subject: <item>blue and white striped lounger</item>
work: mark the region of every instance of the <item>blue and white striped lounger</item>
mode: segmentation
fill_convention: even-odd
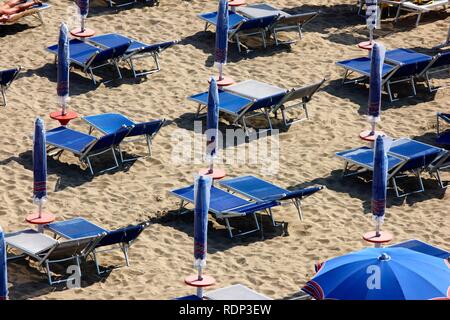
[[[77,39],[72,39],[69,43],[70,63],[77,66],[81,67],[83,70],[92,80],[96,85],[96,81],[94,77],[93,70],[108,65],[114,65],[119,75],[119,78],[123,78],[122,77],[118,64],[118,62],[127,51],[130,44],[129,42],[121,44],[117,46],[105,49],[100,48]],[[55,63],[57,58],[58,44],[47,47],[47,50],[55,55]]]
[[[98,172],[100,173],[117,168],[119,165],[115,153],[115,147],[118,146],[128,133],[130,128],[125,127],[120,129],[113,133],[105,135],[99,138],[62,126],[46,131],[46,143],[54,148],[48,150],[62,149],[55,154],[60,155],[65,150],[70,151],[80,158],[81,162],[88,165],[91,174],[95,175],[91,163],[91,158],[109,151],[112,152],[115,163],[116,165]]]
[[[323,186],[303,188],[291,191],[280,187],[269,182],[254,176],[248,175],[249,176],[244,176],[220,181],[220,185],[229,190],[238,193],[255,201],[280,200],[278,201],[287,200],[291,200],[294,204],[298,212],[300,219],[303,220],[303,213],[301,207],[301,199],[313,194],[323,188]]]
[[[436,257],[444,259],[446,259],[450,258],[450,252],[447,251],[419,240],[414,239],[410,240],[409,240],[389,246],[390,247],[400,247],[405,248]]]
[[[390,149],[387,154],[388,158],[388,180],[392,181],[397,197],[405,196],[413,193],[425,191],[422,181],[421,174],[430,164],[444,153],[444,149],[439,148],[420,142],[406,138],[401,138],[393,142]],[[346,176],[357,174],[363,171],[373,171],[373,149],[366,147],[361,147],[336,153],[336,155],[345,161],[345,165],[343,174]],[[413,172],[419,180],[420,188],[412,192],[400,194],[397,183],[397,179],[405,176],[405,174],[399,175],[407,171]],[[351,167],[361,168],[363,169],[348,173]]]
[[[86,116],[82,118],[85,121],[90,125],[90,134],[94,128],[105,134],[112,134],[124,126],[130,128],[131,128],[124,141],[125,142],[132,142],[143,139],[135,139],[133,140],[127,139],[132,137],[143,136],[146,141],[148,150],[148,157],[150,157],[152,153],[152,140],[164,124],[166,120],[155,120],[147,122],[135,123],[124,115],[116,113],[105,113],[96,115]],[[122,150],[119,144],[118,148],[122,163],[134,160],[140,157],[124,159]]]
[[[159,54],[164,50],[171,47],[176,44],[178,40],[148,44],[140,42],[117,33],[110,33],[89,38],[88,41],[98,46],[105,48],[110,48],[115,47],[121,44],[129,42],[130,44],[126,52],[123,56],[122,59],[128,62],[133,72],[134,77],[145,75],[160,71]],[[147,57],[153,57],[156,66],[154,69],[143,72],[137,73],[135,68],[134,61]]]
[[[230,237],[252,233],[261,230],[255,213],[259,211],[265,211],[270,217],[274,226],[277,226],[274,220],[272,213],[271,208],[280,205],[279,201],[271,200],[273,201],[254,202],[250,202],[237,196],[212,186],[211,189],[209,210],[219,219],[224,219]],[[233,235],[229,220],[231,218],[246,216],[249,215],[253,216],[256,227],[255,229],[243,232]],[[182,200],[180,208],[180,212],[188,203],[194,204],[194,185],[173,190],[170,193]]]
[[[102,273],[99,266],[97,256],[99,253],[111,251],[115,249],[119,249],[123,252],[126,264],[126,266],[129,266],[129,261],[128,252],[131,245],[149,224],[147,223],[143,223],[129,226],[111,231],[105,229],[83,218],[80,217],[60,222],[55,222],[47,225],[44,227],[56,235],[66,239],[73,240],[100,234],[104,235],[96,245],[92,252],[98,275]],[[113,246],[113,248],[101,250],[97,249],[106,246]]]

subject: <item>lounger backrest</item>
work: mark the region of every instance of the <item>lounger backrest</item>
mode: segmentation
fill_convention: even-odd
[[[450,151],[445,151],[447,152],[444,152],[431,163],[428,169],[430,172],[436,171],[442,168],[450,167]]]
[[[142,53],[147,52],[160,52],[178,43],[178,40],[174,40],[174,41],[163,42],[150,45],[147,46],[142,48],[142,50],[138,50]]]
[[[400,66],[394,74],[393,76],[394,78],[401,77],[406,77],[416,75],[421,73],[428,65],[430,61],[426,60],[424,61],[412,63],[407,63],[400,65]]]
[[[97,247],[107,246],[109,245],[125,243],[128,244],[134,241],[141,233],[145,229],[146,225],[144,224],[140,224],[138,225],[133,225],[118,229],[107,233],[106,236],[101,239],[96,246]]]
[[[103,136],[98,139],[91,145],[87,147],[83,153],[90,152],[90,153],[94,152],[98,152],[102,150],[108,149],[116,145],[120,144],[125,137],[126,137],[130,130],[130,128],[126,127],[122,127],[115,132],[116,133],[107,134]]]
[[[419,76],[431,69],[439,68],[442,67],[446,66],[450,66],[450,51],[446,51],[448,52],[438,53],[435,57],[434,55],[433,59],[426,68],[422,72]]]
[[[318,90],[322,85],[325,81],[327,79],[323,79],[323,80],[314,84],[309,85],[299,88],[295,88],[289,91],[278,104],[274,105],[272,109],[274,112],[278,110],[281,106],[290,101],[292,101],[300,99],[305,103],[310,101],[315,92],[319,91]]]
[[[52,260],[56,259],[65,258],[78,255],[83,256],[89,253],[94,248],[94,244],[95,244],[105,235],[97,235],[83,238],[68,240],[59,242],[55,249],[54,248],[48,257],[48,259]]]
[[[243,31],[255,29],[262,29],[266,28],[272,24],[278,17],[278,15],[274,15],[272,16],[268,16],[259,18],[255,18],[244,21],[243,23],[239,25],[237,32]]]
[[[98,53],[90,64],[98,64],[103,63],[108,60],[117,58],[123,56],[129,47],[131,43],[132,42],[127,42],[120,45],[102,50]]]
[[[274,22],[273,27],[276,27],[282,25],[299,25],[297,24],[303,25],[311,20],[319,14],[316,12],[310,12],[308,13],[304,13],[287,16],[281,16]]]
[[[155,120],[147,122],[139,123],[138,123],[133,126],[127,136],[129,137],[132,136],[147,135],[152,136],[156,134],[160,129],[165,121],[166,120]]]
[[[253,111],[267,108],[271,108],[273,105],[277,105],[282,100],[285,95],[285,93],[281,93],[262,99],[256,100],[250,105],[240,111],[240,116]]]
[[[20,67],[17,68],[0,71],[0,85],[6,87],[10,85],[12,81],[16,78],[20,71]]]

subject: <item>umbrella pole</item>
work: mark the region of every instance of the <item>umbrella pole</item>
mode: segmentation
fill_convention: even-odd
[[[38,206],[38,215],[40,219],[42,216],[42,201],[39,201]]]
[[[223,80],[223,65],[221,62],[218,67],[219,71],[219,79],[218,79],[219,81]]]
[[[373,30],[371,27],[369,30],[369,42],[372,43],[373,41]]]
[[[209,166],[208,174],[212,174],[214,171],[214,164],[213,160],[211,160]]]
[[[85,19],[83,15],[81,18],[81,25],[80,30],[81,28],[81,32],[82,34],[85,30]]]
[[[375,131],[376,123],[374,120],[371,124],[371,130],[370,135],[372,135],[370,136],[375,135]]]
[[[201,287],[197,287],[197,296],[201,299],[203,299],[203,288]],[[198,280],[201,281],[203,280],[202,273],[202,268],[200,265],[198,268]]]

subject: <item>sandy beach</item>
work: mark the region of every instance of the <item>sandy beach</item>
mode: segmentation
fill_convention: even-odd
[[[108,9],[102,0],[95,0],[86,23],[99,34],[117,32],[146,43],[179,39],[180,43],[161,54],[161,71],[135,80],[128,66],[122,67],[123,79],[95,85],[80,71],[70,72],[70,108],[82,116],[110,112],[122,113],[135,121],[166,119],[166,124],[153,141],[153,157],[135,161],[118,170],[92,177],[73,154],[65,152],[59,160],[48,158],[48,200],[44,209],[55,214],[57,221],[81,216],[109,230],[144,221],[151,223],[130,250],[130,266],[113,270],[105,277],[98,277],[91,261],[83,270],[82,288],[73,289],[48,285],[45,274],[37,269],[35,262],[19,261],[8,264],[10,299],[170,299],[195,292],[183,282],[184,277],[193,273],[193,213],[178,216],[179,200],[168,194],[169,190],[193,184],[194,174],[207,163],[190,163],[176,158],[174,132],[181,132],[194,140],[194,118],[197,106],[186,97],[208,90],[208,78],[218,73],[214,63],[214,31],[203,32],[204,23],[195,15],[217,9],[217,1],[161,0],[159,6],[140,4],[118,10]],[[335,152],[363,145],[358,133],[369,126],[366,118],[368,90],[365,86],[341,85],[342,71],[334,62],[366,55],[356,44],[369,38],[364,19],[356,14],[356,1],[338,0],[270,0],[270,4],[291,13],[321,10],[321,14],[304,28],[303,39],[293,44],[275,47],[271,41],[266,49],[256,49],[240,55],[235,44],[230,43],[225,73],[238,81],[253,79],[288,88],[309,84],[327,78],[326,83],[308,105],[311,119],[294,125],[278,134],[279,156],[275,170],[267,170],[267,162],[221,163],[229,178],[252,173],[287,189],[323,184],[326,188],[303,201],[304,221],[300,220],[293,205],[274,208],[275,219],[287,223],[287,235],[271,226],[269,218],[263,216],[264,240],[260,233],[233,239],[228,238],[223,222],[210,217],[206,274],[216,277],[215,289],[239,283],[273,298],[279,299],[293,297],[314,274],[314,263],[369,246],[362,238],[362,234],[374,228],[371,212],[371,184],[356,177],[342,178],[343,163],[335,156]],[[35,116],[43,117],[47,130],[58,125],[48,114],[58,109],[56,95],[56,70],[53,56],[44,49],[57,42],[60,22],[65,21],[72,29],[78,23],[74,1],[50,0],[51,8],[44,12],[45,26],[30,17],[14,25],[0,28],[0,70],[20,65],[23,71],[8,91],[8,106],[0,110],[1,133],[0,140],[0,224],[6,232],[30,228],[24,218],[36,208],[32,201],[32,138]],[[415,238],[450,251],[449,192],[440,188],[434,179],[424,173],[425,192],[398,199],[390,189],[383,229],[394,233],[394,243]],[[408,137],[435,145],[436,112],[450,112],[448,88],[432,93],[421,83],[416,97],[390,102],[384,93],[380,129],[393,138]],[[395,26],[391,18],[382,20],[382,28],[374,33],[387,50],[402,47],[433,55],[431,48],[443,41],[447,33],[450,16],[448,10],[424,14],[419,26],[415,27],[415,16],[404,17]],[[100,264],[105,267],[124,263],[119,251],[100,256]],[[89,127],[80,118],[70,122],[70,127],[87,133]],[[145,148],[131,143],[125,147],[129,154],[145,152]],[[248,151],[249,145],[264,142],[264,138],[236,147]],[[139,61],[139,67],[151,68],[151,58]],[[102,77],[117,76],[108,68],[98,73]],[[246,219],[236,219],[236,225],[246,229]],[[230,126],[222,119],[219,128],[224,131]],[[416,180],[407,179],[406,186],[415,187]],[[400,87],[400,96],[408,95],[408,90]],[[282,36],[296,39],[295,32]],[[447,172],[443,177],[447,182],[450,178]]]

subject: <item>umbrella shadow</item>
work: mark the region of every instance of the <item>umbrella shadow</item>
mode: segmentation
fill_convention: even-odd
[[[323,185],[328,189],[332,190],[338,193],[343,193],[347,194],[352,198],[358,199],[362,201],[364,215],[365,214],[371,213],[371,186],[372,174],[369,172],[347,177],[342,177],[343,169],[333,170],[329,176],[317,178],[307,183],[298,184],[293,188],[302,188],[317,185]],[[441,189],[435,179],[423,173],[422,178],[425,191],[420,193],[414,193],[404,197],[396,197],[395,193],[390,183],[388,185],[387,200],[386,204],[387,208],[395,206],[402,206],[406,204],[410,206],[432,199],[444,199],[446,189]],[[398,185],[402,192],[412,191],[419,186],[417,178],[412,176],[408,176],[397,180]]]
[[[257,218],[262,230],[252,233],[246,235],[229,238],[228,233],[225,226],[225,222],[221,219],[209,219],[208,224],[208,244],[207,249],[210,254],[218,252],[223,252],[237,246],[244,246],[252,244],[258,241],[262,241],[281,236],[288,236],[288,222],[282,226],[276,227],[272,226],[271,220],[267,215],[261,214],[256,214]],[[194,215],[192,210],[187,211],[186,213],[180,214],[179,210],[171,210],[158,217],[153,217],[149,218],[152,224],[158,224],[178,230],[185,233],[190,237],[194,238]],[[230,224],[233,229],[233,234],[243,231],[254,229],[254,218],[249,216],[247,217],[241,217],[234,219],[230,219]]]
[[[9,298],[12,300],[21,300],[37,298],[53,292],[61,292],[69,289],[65,283],[50,285],[48,282],[46,273],[34,266],[30,265],[29,261],[24,259],[8,260],[8,281],[13,284],[9,289]],[[109,276],[109,272],[103,274],[99,277],[96,273],[95,265],[91,260],[81,265],[82,275],[80,286],[82,288],[86,288],[100,282],[105,282]],[[54,265],[52,268],[58,273],[53,278],[53,280],[65,279],[71,274],[66,274],[66,269],[64,269],[62,265]]]
[[[436,92],[430,93],[425,85],[421,83],[416,84],[417,95],[413,97],[410,97],[411,92],[411,88],[408,84],[405,85],[401,83],[392,85],[391,86],[393,93],[398,93],[399,100],[391,102],[386,92],[382,92],[382,110],[395,109],[407,106],[411,106],[435,100]],[[332,95],[345,100],[349,100],[359,106],[358,113],[362,115],[367,115],[368,97],[369,91],[368,84],[350,84],[342,85],[342,80],[339,79],[328,81],[327,85],[321,89]]]

